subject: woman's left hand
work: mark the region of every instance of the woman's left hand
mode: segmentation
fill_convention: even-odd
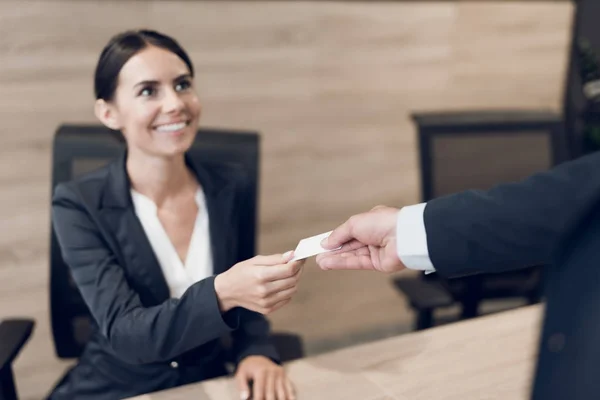
[[[252,400],[291,400],[295,399],[294,388],[283,367],[275,363],[269,358],[262,356],[248,356],[239,363],[235,376],[236,381],[240,392],[240,399],[245,400],[250,399],[250,389],[249,382],[252,381]]]

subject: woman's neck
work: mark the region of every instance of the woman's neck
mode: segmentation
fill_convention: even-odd
[[[178,196],[190,190],[196,190],[197,183],[186,166],[183,154],[175,157],[156,157],[134,152],[129,152],[127,157],[126,168],[133,189],[142,194],[150,198],[159,207],[172,197]]]

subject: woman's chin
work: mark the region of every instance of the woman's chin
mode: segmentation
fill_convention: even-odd
[[[193,142],[193,138],[187,140],[182,140],[175,143],[172,142],[161,146],[157,149],[160,153],[167,157],[177,156],[186,153],[192,146]]]
[[[181,151],[186,151],[193,143],[196,135],[189,131],[187,132],[164,135],[155,135],[155,143],[157,148],[170,149]]]

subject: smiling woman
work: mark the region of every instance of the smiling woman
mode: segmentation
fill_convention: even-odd
[[[194,69],[188,56],[175,40],[157,32],[144,30],[126,32],[114,37],[102,52],[96,70],[96,116],[107,126],[123,133],[128,151],[120,160],[71,182],[57,186],[53,199],[53,220],[63,256],[97,326],[78,363],[51,395],[50,399],[111,399],[129,397],[215,377],[226,373],[225,364],[228,359],[219,339],[231,333],[233,341],[233,360],[237,365],[236,378],[243,399],[250,396],[249,381],[253,382],[253,399],[275,398],[282,400],[293,398],[293,389],[269,340],[269,325],[263,316],[287,304],[295,292],[302,270],[302,262],[291,262],[292,254],[251,257],[253,249],[244,242],[241,210],[250,194],[243,171],[222,165],[207,164],[187,156],[197,131],[202,108],[193,84]],[[214,248],[227,257],[212,258]]]
[[[137,157],[138,150],[155,155],[165,155],[181,153],[191,146],[198,127],[201,107],[193,86],[194,69],[191,61],[183,49],[172,39],[151,31],[142,31],[137,34],[127,33],[117,36],[109,46],[102,53],[96,72],[95,90],[97,99],[95,109],[97,117],[107,126],[123,133],[129,145],[131,156]]]

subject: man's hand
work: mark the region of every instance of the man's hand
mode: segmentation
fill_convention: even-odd
[[[368,212],[352,216],[344,223],[333,231],[329,237],[323,241],[322,246],[327,249],[332,249],[342,246],[339,250],[317,256],[317,263],[323,270],[338,269],[355,269],[374,270],[387,273],[399,271],[405,268],[397,255],[396,244],[396,223],[399,210],[391,207],[377,206]]]

